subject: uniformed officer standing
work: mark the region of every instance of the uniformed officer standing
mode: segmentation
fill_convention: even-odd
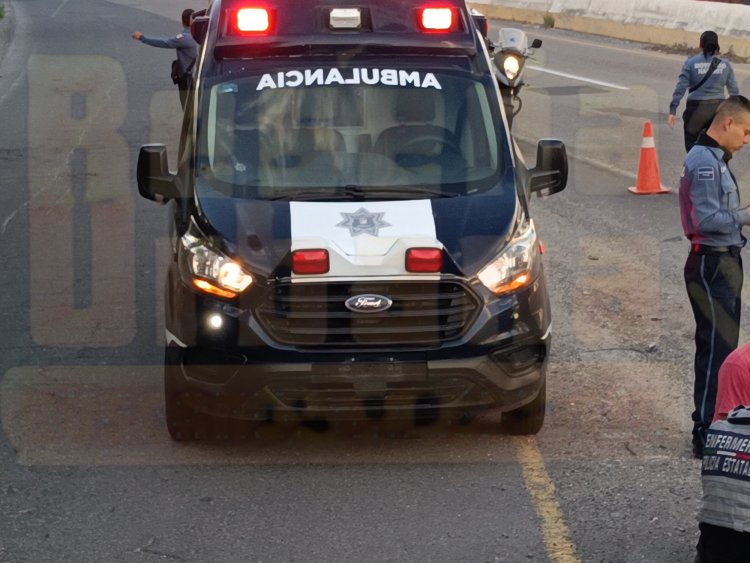
[[[180,101],[184,110],[188,93],[192,83],[192,76],[191,72],[196,60],[197,54],[197,44],[193,38],[190,31],[190,18],[195,10],[187,9],[182,12],[181,18],[183,28],[180,33],[172,37],[149,37],[144,35],[138,31],[132,32],[132,38],[151,46],[163,48],[171,48],[176,49],[177,58],[181,72],[177,84],[179,89]]]
[[[739,95],[739,90],[733,68],[729,61],[715,56],[719,51],[718,35],[712,31],[705,31],[700,37],[701,54],[690,57],[684,63],[673,93],[669,109],[668,125],[672,128],[676,121],[676,112],[684,93],[688,90],[686,106],[683,115],[685,151],[690,150],[697,140],[698,136],[710,123],[719,105],[725,98],[725,87],[729,95]]]
[[[740,207],[738,187],[728,163],[733,154],[748,142],[750,131],[750,101],[743,96],[731,96],[720,105],[711,124],[686,156],[679,186],[679,197],[682,225],[691,247],[684,269],[685,282],[696,324],[695,341],[695,369],[693,427],[693,452],[696,457],[701,457],[707,429],[713,418],[717,384],[717,372],[727,355],[737,347],[739,334],[740,304],[743,274],[740,250],[747,242],[741,231],[743,226],[750,224],[749,207]]]

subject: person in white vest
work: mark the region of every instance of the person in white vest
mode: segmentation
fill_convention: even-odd
[[[702,503],[698,516],[700,535],[695,563],[750,563],[750,407],[738,406],[730,412],[725,420],[717,420],[708,428],[702,461]]]

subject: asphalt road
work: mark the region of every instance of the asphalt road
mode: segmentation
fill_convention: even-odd
[[[681,240],[676,196],[632,196],[644,118],[654,121],[664,184],[675,186],[682,156],[681,131],[666,128],[666,107],[683,57],[655,52],[639,46],[551,30],[533,30],[545,41],[528,73],[525,106],[514,127],[531,163],[537,138],[553,136],[564,139],[572,156],[570,188],[555,197],[532,202],[538,226],[547,248],[545,257],[554,310],[554,338],[547,424],[537,438],[519,439],[492,434],[490,424],[406,428],[390,423],[333,426],[324,432],[293,424],[264,427],[247,439],[184,445],[171,442],[164,428],[161,385],[162,285],[168,210],[137,198],[134,173],[138,147],[145,142],[166,142],[175,157],[179,104],[167,72],[173,53],[149,48],[129,38],[132,31],[173,34],[181,6],[174,2],[23,1],[8,4],[16,27],[0,64],[0,228],[3,263],[0,320],[0,561],[501,561],[692,562],[700,467],[689,455],[691,319],[680,276],[687,245]],[[732,161],[746,195],[750,180],[745,154]],[[745,87],[750,71],[742,64],[736,69]]]

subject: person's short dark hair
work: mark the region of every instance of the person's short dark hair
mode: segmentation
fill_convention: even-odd
[[[708,30],[701,33],[699,45],[705,55],[712,55],[719,51],[720,47],[719,48],[718,36],[714,31]]]
[[[190,19],[195,10],[192,9],[186,9],[182,11],[181,19],[183,27],[189,27],[191,23]]]
[[[750,113],[750,100],[744,96],[740,95],[734,95],[729,97],[721,103],[717,109],[716,114],[715,121],[720,121],[725,118],[730,117],[736,118],[740,113]]]

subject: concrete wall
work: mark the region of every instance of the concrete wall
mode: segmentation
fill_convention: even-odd
[[[750,6],[697,0],[472,0],[469,4],[491,18],[542,25],[547,14],[554,18],[554,27],[624,39],[664,45],[684,45],[697,49],[700,34],[705,30],[712,29],[719,35],[722,52],[732,51],[738,57],[750,57]]]

